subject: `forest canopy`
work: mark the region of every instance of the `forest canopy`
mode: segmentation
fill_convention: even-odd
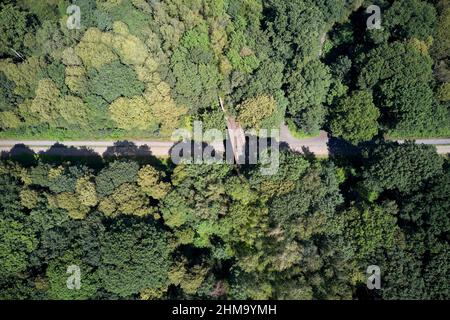
[[[378,133],[398,137],[433,137],[450,135],[449,97],[449,56],[448,29],[449,5],[447,0],[429,2],[420,0],[374,1],[382,10],[383,29],[366,30],[367,4],[361,0],[343,1],[293,0],[210,0],[206,1],[84,0],[76,1],[81,13],[80,28],[67,28],[73,17],[66,11],[71,1],[57,0],[32,1],[28,0],[5,0],[0,6],[0,137],[79,138],[89,137],[100,138],[168,138],[175,128],[190,127],[196,119],[212,125],[220,112],[219,97],[223,99],[228,110],[247,126],[275,128],[284,123],[291,123],[290,129],[302,134],[315,135],[322,129],[354,143],[371,140]],[[356,102],[359,108],[369,108],[370,112],[361,112],[355,117],[363,124],[361,128],[346,123],[347,118],[359,111],[343,106],[363,95],[371,95],[373,99]],[[261,114],[260,118],[249,119],[249,112]],[[357,136],[350,136],[345,132],[353,127]]]
[[[295,135],[314,136],[324,129],[330,136],[330,157],[317,159],[308,149],[299,154],[282,145],[276,174],[261,175],[261,165],[207,164],[175,164],[123,140],[101,157],[88,149],[59,147],[68,153],[56,154],[50,150],[37,153],[22,145],[0,155],[0,299],[146,299],[450,299],[450,246],[450,159],[438,154],[434,146],[417,144],[407,138],[450,136],[450,0],[332,0],[76,0],[81,12],[80,28],[67,28],[69,0],[3,0],[0,5],[0,138],[5,139],[166,139],[178,128],[191,128],[194,121],[203,121],[205,128],[225,129],[226,121],[218,100],[222,99],[229,114],[246,129],[277,128],[286,123]],[[382,9],[382,29],[366,29],[367,7],[374,3]],[[383,273],[381,290],[367,290],[367,266],[378,265]],[[68,266],[77,266],[82,274],[79,291],[67,287]],[[127,145],[131,152],[121,152],[120,145]],[[388,138],[405,138],[402,144]],[[351,151],[339,154],[341,145]]]
[[[319,160],[286,150],[280,152],[280,170],[273,176],[262,176],[258,166],[210,165],[181,164],[177,165],[148,156],[132,158],[124,157],[89,158],[85,156],[64,158],[43,154],[38,157],[5,155],[0,165],[0,299],[277,299],[343,299],[360,298],[407,299],[449,299],[450,288],[446,278],[449,271],[450,193],[450,164],[430,146],[381,141],[344,160]],[[382,289],[370,292],[366,289],[366,267],[377,264],[382,269]],[[81,290],[72,290],[66,286],[67,268],[73,264],[81,269]],[[414,287],[403,286],[406,281]]]

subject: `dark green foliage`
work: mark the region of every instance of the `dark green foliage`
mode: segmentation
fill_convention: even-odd
[[[218,97],[223,97],[227,110],[237,117],[245,112],[236,108],[246,100],[271,95],[277,102],[276,111],[262,125],[275,128],[283,121],[302,134],[315,134],[321,129],[327,129],[336,115],[329,112],[341,97],[360,89],[373,92],[375,106],[381,111],[380,129],[395,137],[447,136],[450,131],[448,107],[437,99],[442,97],[442,90],[434,86],[431,68],[435,68],[434,75],[439,82],[448,82],[447,49],[448,4],[444,1],[434,4],[419,0],[386,1],[376,2],[382,7],[383,30],[365,31],[365,3],[356,0],[346,1],[303,0],[193,1],[186,3],[176,0],[154,3],[146,1],[126,1],[100,2],[93,0],[81,0],[77,3],[82,13],[81,30],[68,30],[65,24],[67,1],[8,0],[2,7],[2,54],[5,70],[4,93],[0,92],[0,115],[0,136],[8,138],[37,136],[42,139],[61,140],[81,140],[89,138],[127,138],[168,137],[167,124],[157,124],[160,114],[150,114],[162,107],[157,101],[177,110],[173,127],[186,126],[185,116],[206,121],[220,129]],[[114,121],[109,106],[120,97],[139,99],[144,96],[148,105],[146,117],[152,120],[148,130],[141,124],[134,127],[122,121]],[[40,81],[52,79],[61,97],[49,112],[35,96]],[[31,112],[26,104],[34,103],[39,112]],[[104,49],[105,65],[96,48]],[[41,97],[56,91],[41,90]]]
[[[16,57],[16,53],[13,51],[21,52],[23,48],[23,38],[27,31],[27,12],[20,10],[20,8],[12,4],[2,4],[0,7],[0,55],[3,55],[11,57]]]
[[[382,30],[366,31],[367,1],[353,0],[204,0],[124,1],[76,0],[82,12],[81,30],[69,30],[65,23],[68,1],[4,0],[0,6],[0,136],[16,140],[74,140],[167,138],[176,127],[189,127],[193,120],[204,120],[204,129],[226,129],[225,116],[218,103],[221,97],[228,112],[244,127],[278,127],[283,121],[301,134],[331,131],[329,159],[316,159],[313,154],[281,150],[277,173],[267,176],[260,171],[263,165],[173,164],[170,160],[131,155],[137,148],[122,152],[122,142],[102,157],[77,157],[59,153],[56,147],[42,154],[2,154],[0,165],[0,299],[362,299],[449,299],[450,165],[432,146],[390,142],[391,137],[448,136],[450,129],[448,98],[449,69],[449,1],[375,0],[382,9]],[[366,267],[375,264],[382,268],[382,290],[366,291]],[[69,290],[66,285],[70,264],[81,268],[81,290]],[[351,155],[334,148],[343,139],[353,143]]]
[[[385,270],[383,279],[385,284],[382,290],[383,298],[396,300],[401,299],[427,299],[424,280],[421,274],[421,261],[417,259],[417,255],[406,251],[398,247],[388,253],[387,257],[388,261],[379,265]],[[398,271],[402,269],[402,273]]]
[[[59,90],[65,93],[67,92],[67,89],[65,83],[65,69],[64,65],[60,62],[58,61],[54,61],[53,63],[48,66],[47,71],[48,75],[53,81],[57,86]]]
[[[206,25],[201,25],[196,28],[188,32],[184,35],[180,45],[174,53],[171,59],[171,66],[173,71],[173,75],[176,79],[175,90],[177,94],[176,99],[181,103],[190,107],[191,112],[217,104],[221,78],[218,67],[218,62],[213,51],[208,34]]]
[[[165,233],[150,222],[145,223],[119,220],[106,231],[103,238],[100,250],[102,258],[102,266],[99,270],[100,276],[104,284],[106,289],[122,297],[129,297],[145,289],[164,290],[168,284],[168,271],[170,263],[169,254],[168,240]]]
[[[4,74],[5,73],[0,73],[0,111],[2,111],[13,110],[13,106],[15,102],[16,97],[13,92],[14,92],[15,87],[16,87],[13,81],[8,80]]]
[[[325,221],[333,216],[335,207],[342,201],[338,191],[338,185],[336,179],[324,168],[313,168],[309,170],[298,180],[303,182],[296,185],[294,190],[282,196],[275,197],[270,208],[270,214],[274,224],[286,231],[286,236],[290,238],[295,236],[304,237],[302,230],[302,225],[309,219]],[[322,225],[318,228],[327,228],[330,232],[333,227],[331,221],[328,221],[329,225]],[[310,227],[314,228],[312,223]],[[309,232],[315,232],[310,229]]]
[[[424,145],[418,145],[408,141],[404,144],[390,143],[382,144],[370,152],[367,167],[364,169],[363,176],[365,180],[364,185],[372,191],[391,190],[396,190],[405,193],[420,189],[428,179],[441,175],[443,171],[443,158],[434,153],[435,147]]]
[[[22,0],[17,0],[18,5],[25,10],[30,12],[37,17],[40,22],[49,21],[47,20],[56,21],[58,18],[58,9],[56,5],[48,2],[49,1],[44,1]],[[81,1],[87,1],[83,0]]]
[[[131,162],[115,161],[106,168],[101,171],[96,178],[97,192],[102,196],[107,196],[111,194],[114,190],[122,184],[129,182],[134,182],[137,178],[137,173],[139,169],[139,165],[135,162]]]
[[[144,84],[138,80],[135,72],[128,66],[116,61],[116,62],[102,66],[98,71],[94,69],[88,74],[89,88],[92,93],[101,97],[110,103],[121,96],[130,97],[136,96],[143,93],[144,88]]]
[[[94,299],[99,289],[100,282],[98,274],[92,267],[82,261],[82,258],[80,250],[72,250],[64,253],[64,255],[52,260],[47,268],[46,273],[48,280],[49,289],[48,292],[48,296],[50,299],[63,300],[84,300],[92,298]],[[75,290],[67,288],[67,266],[76,265],[80,267],[80,271],[82,278],[82,283],[79,290]]]
[[[373,103],[371,93],[366,91],[358,91],[351,94],[352,95],[341,100],[335,108],[333,108],[330,123],[330,128],[334,136],[341,137],[354,143],[370,140],[378,133],[378,120],[380,113]]]
[[[387,11],[383,18],[388,28],[391,29],[391,33],[398,38],[418,38],[424,40],[428,37],[433,35],[436,24],[436,9],[431,4],[421,0],[398,0],[393,2],[392,6]]]
[[[0,218],[0,235],[1,233],[0,242],[0,279],[4,279],[8,277],[18,276],[22,272],[26,271],[28,264],[28,254],[32,252],[36,245],[36,239],[31,229],[28,228],[18,221]]]
[[[325,31],[325,26],[324,15],[315,5],[308,1],[299,0],[287,1],[268,0],[264,4],[268,13],[268,18],[267,25],[273,46],[279,56],[291,60],[295,58],[302,64],[318,56],[319,52],[319,40]]]
[[[299,129],[307,133],[317,133],[322,126],[326,112],[324,105],[330,84],[330,76],[329,69],[320,62],[316,60],[308,64],[303,68],[295,70],[289,78],[287,94],[290,103],[288,107],[288,112],[293,119]]]
[[[254,299],[350,299],[363,280],[365,267],[375,263],[383,269],[383,290],[379,292],[384,299],[444,299],[448,297],[448,285],[437,280],[448,273],[448,245],[445,241],[450,230],[449,189],[449,169],[431,147],[412,144],[381,143],[365,153],[366,157],[360,158],[363,167],[345,168],[354,176],[350,179],[330,161],[316,161],[288,151],[280,153],[280,168],[274,176],[262,176],[258,167],[242,167],[239,174],[229,165],[181,165],[166,171],[165,181],[171,182],[169,192],[159,200],[147,198],[147,202],[158,207],[151,209],[153,217],[139,217],[104,214],[105,206],[92,203],[85,215],[74,220],[66,209],[56,207],[50,201],[59,195],[70,195],[63,201],[80,201],[81,191],[73,182],[90,175],[101,202],[119,199],[115,194],[123,185],[139,187],[138,171],[141,167],[135,162],[117,161],[104,165],[98,173],[85,167],[60,163],[56,165],[40,163],[32,168],[23,168],[13,163],[2,163],[0,179],[0,218],[2,263],[1,298],[93,299],[136,298],[143,297],[168,298],[169,291],[180,297]],[[77,264],[82,270],[82,291],[68,290],[65,284],[67,266]],[[355,202],[355,191],[360,191],[361,198]],[[411,283],[405,287],[406,274]],[[399,268],[408,273],[398,273]]]
[[[429,132],[438,127],[434,121],[441,119],[432,117],[436,112],[436,106],[431,85],[432,77],[432,60],[407,44],[396,42],[375,49],[368,54],[364,60],[358,82],[360,88],[366,90],[371,88],[374,92],[374,102],[382,110],[385,124],[391,129],[404,135],[410,135],[416,132]]]

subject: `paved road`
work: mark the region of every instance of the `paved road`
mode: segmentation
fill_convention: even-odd
[[[290,149],[297,151],[302,152],[304,148],[308,148],[310,152],[311,152],[319,156],[328,156],[328,137],[327,132],[321,130],[318,137],[309,138],[303,139],[298,139],[292,136],[287,126],[283,124],[280,129],[280,138],[281,142],[285,142],[289,145]]]
[[[84,147],[100,155],[104,154],[109,148],[121,149],[126,147],[115,146],[115,141],[64,141],[60,142],[56,141],[20,141],[0,140],[0,152],[4,151],[7,152],[11,150],[15,145],[24,145],[37,153],[46,151],[57,143],[67,147],[81,148]],[[170,148],[175,144],[172,142],[152,141],[138,140],[140,141],[126,140],[132,143],[138,148],[140,148],[148,146],[152,154],[156,156],[168,156]]]
[[[326,131],[321,131],[318,137],[303,139],[299,139],[295,138],[291,135],[287,126],[283,125],[280,129],[280,140],[288,144],[291,149],[301,152],[305,147],[318,156],[328,156],[328,137]],[[43,151],[47,150],[58,142],[56,141],[24,141],[0,140],[0,151],[10,151],[16,145],[21,144],[25,145],[37,153]],[[59,143],[67,147],[74,147],[76,148],[85,147],[101,155],[109,148],[114,147],[115,142],[111,141],[64,141]],[[175,144],[172,142],[138,140],[140,141],[130,141],[139,148],[143,148],[148,147],[153,155],[158,156],[168,156],[170,148]],[[417,143],[436,145],[438,153],[443,154],[450,154],[450,139],[418,139]],[[402,140],[396,140],[400,142],[405,142]],[[121,147],[115,147],[117,150]]]

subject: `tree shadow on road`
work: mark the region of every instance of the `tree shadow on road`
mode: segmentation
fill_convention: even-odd
[[[10,160],[18,163],[25,167],[29,167],[37,165],[38,161],[58,166],[64,163],[69,162],[74,165],[84,165],[94,169],[100,169],[104,167],[105,163],[117,160],[134,160],[142,165],[149,164],[157,168],[161,168],[165,166],[158,158],[153,155],[149,147],[146,145],[138,147],[134,143],[126,141],[119,141],[113,144],[115,145],[110,147],[101,155],[89,148],[85,147],[70,147],[60,143],[56,143],[47,150],[36,153],[30,148],[23,144],[18,144],[14,146],[8,151],[2,151],[0,155],[2,160]]]
[[[330,136],[328,143],[329,154],[329,158],[334,161],[338,164],[342,165],[351,163],[354,159],[360,155],[360,148],[343,139],[335,137]]]
[[[218,159],[223,159],[223,154],[215,150],[213,146],[204,142],[199,143],[192,141],[181,141],[176,143],[170,148],[169,153],[171,159],[172,164],[177,164],[181,161],[189,161],[193,163],[202,163],[204,159],[204,153],[211,157],[215,157]]]
[[[23,144],[17,144],[13,146],[13,148],[9,151],[2,151],[1,154],[1,159],[4,160],[10,160],[18,163],[22,166],[24,167],[28,167],[35,166],[37,163],[36,153],[27,146]]]
[[[98,169],[103,166],[103,160],[100,155],[91,149],[84,147],[69,147],[60,143],[56,143],[46,151],[39,152],[39,158],[45,163],[49,163],[55,165],[60,165],[66,162],[69,162],[75,165],[85,165],[91,168]]]
[[[134,160],[142,165],[149,164],[155,164],[160,162],[153,154],[151,150],[148,145],[144,145],[138,146],[134,143],[126,140],[115,142],[113,146],[108,147],[102,156],[103,156],[104,160],[108,162],[125,159],[130,160]]]

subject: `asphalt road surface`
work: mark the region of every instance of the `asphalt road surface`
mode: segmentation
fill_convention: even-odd
[[[0,151],[9,152],[15,145],[25,145],[36,153],[46,151],[52,147],[58,149],[53,146],[57,143],[69,147],[80,148],[84,147],[102,156],[107,150],[115,147],[120,148],[116,146],[114,141],[42,141],[38,140],[28,141],[0,140]],[[280,129],[280,138],[281,142],[287,143],[292,150],[302,152],[306,147],[311,152],[319,156],[326,156],[329,154],[328,145],[328,136],[325,131],[321,131],[318,137],[299,139],[295,138],[291,135],[287,126],[283,125]],[[152,155],[160,157],[168,156],[171,148],[174,144],[173,142],[143,140],[135,141],[131,140],[130,142],[134,144],[137,148],[142,148],[149,149]],[[435,145],[439,154],[450,154],[450,139],[418,139],[415,143],[424,144]],[[396,140],[402,143],[404,140]]]

